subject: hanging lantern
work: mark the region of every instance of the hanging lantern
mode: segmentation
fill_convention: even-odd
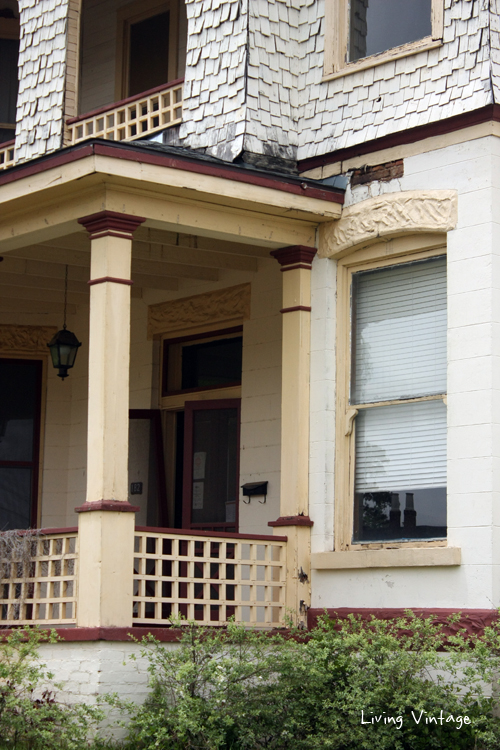
[[[81,345],[76,336],[64,326],[62,330],[58,331],[47,345],[49,347],[54,368],[59,369],[58,377],[64,378],[68,376],[68,370],[73,367],[78,349]]]
[[[54,368],[59,369],[58,376],[63,379],[68,376],[68,370],[72,368],[75,362],[77,351],[81,344],[74,333],[68,330],[66,325],[67,292],[68,270],[68,266],[66,266],[65,281],[64,314],[64,320],[63,329],[57,332],[47,345],[49,347]]]

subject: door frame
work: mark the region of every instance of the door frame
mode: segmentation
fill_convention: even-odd
[[[211,530],[224,532],[229,527],[235,527],[235,533],[239,528],[239,492],[240,458],[241,407],[241,399],[234,399],[204,400],[186,401],[184,409],[185,416],[184,429],[183,474],[183,482],[182,529],[197,530],[204,530],[210,525]],[[234,407],[237,411],[237,426],[236,466],[237,484],[235,518],[235,522],[219,522],[211,524],[193,524],[191,520],[192,503],[191,490],[193,478],[193,469],[192,460],[187,460],[188,455],[192,459],[193,451],[193,415],[194,411],[206,410],[225,409]]]
[[[15,464],[20,468],[26,467],[29,463],[32,467],[31,501],[30,510],[30,524],[28,528],[39,528],[41,523],[41,500],[42,484],[41,479],[43,471],[43,431],[45,427],[46,391],[46,358],[29,355],[24,356],[17,354],[10,355],[1,353],[0,362],[24,363],[28,362],[37,364],[37,387],[36,410],[33,428],[33,460],[29,462],[6,461],[1,464]]]

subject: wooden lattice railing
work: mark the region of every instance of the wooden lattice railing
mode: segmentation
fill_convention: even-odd
[[[4,545],[0,586],[0,626],[4,627],[36,624],[58,626],[76,623],[77,545],[77,528],[57,530],[45,530],[23,534],[19,531],[13,544]]]
[[[135,538],[134,571],[134,625],[167,625],[171,616],[180,616],[209,625],[222,625],[232,616],[236,622],[259,628],[280,627],[285,622],[286,537],[198,532],[150,529],[137,527]]]
[[[163,129],[179,124],[182,119],[182,80],[178,80],[111,105],[80,116],[67,120],[67,141],[69,146],[90,138],[101,138],[109,140],[122,141],[143,138]]]
[[[15,141],[13,140],[0,144],[0,170],[6,169],[14,165],[14,159]]]

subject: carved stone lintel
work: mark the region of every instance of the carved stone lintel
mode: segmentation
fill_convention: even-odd
[[[250,317],[250,283],[239,285],[207,293],[156,304],[149,307],[148,324],[148,339],[160,334],[169,333],[205,325],[245,320]]]
[[[110,235],[128,239],[132,239],[133,234],[137,227],[145,221],[145,218],[130,215],[112,211],[106,210],[78,219],[78,223],[84,226],[88,232],[91,240],[101,237]]]
[[[0,325],[0,353],[5,354],[13,354],[17,353],[26,354],[41,355],[48,356],[47,344],[58,330],[53,326],[5,325]]]
[[[337,222],[320,227],[320,249],[317,254],[321,257],[342,258],[364,244],[380,239],[415,233],[438,232],[446,233],[454,228],[457,222],[457,192],[453,190],[433,190],[429,191],[411,191],[385,194],[344,208],[341,219]]]

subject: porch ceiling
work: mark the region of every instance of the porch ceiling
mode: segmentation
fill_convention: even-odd
[[[84,235],[77,221],[80,217],[105,210],[146,217],[142,230],[138,232],[135,250],[136,264],[161,262],[166,252],[172,266],[181,265],[203,274],[215,273],[221,262],[231,263],[230,258],[214,257],[216,253],[227,256],[241,256],[243,246],[247,246],[246,256],[263,255],[263,248],[271,249],[291,245],[315,246],[318,223],[338,219],[341,212],[341,196],[326,188],[309,183],[198,161],[194,158],[178,158],[152,150],[127,148],[123,145],[97,142],[73,148],[10,170],[0,177],[0,253],[23,248],[40,258],[40,245],[54,245],[53,241],[62,237]],[[158,243],[150,230],[179,233],[212,239],[218,242],[202,249],[212,253],[211,264],[194,251],[200,250],[199,246],[179,250],[172,238],[164,237]],[[72,238],[68,251],[81,253],[84,239]],[[237,250],[221,249],[220,242],[238,244]],[[147,273],[143,266],[136,266],[136,273]],[[159,251],[165,245],[175,247]],[[151,274],[158,273],[150,265]]]

